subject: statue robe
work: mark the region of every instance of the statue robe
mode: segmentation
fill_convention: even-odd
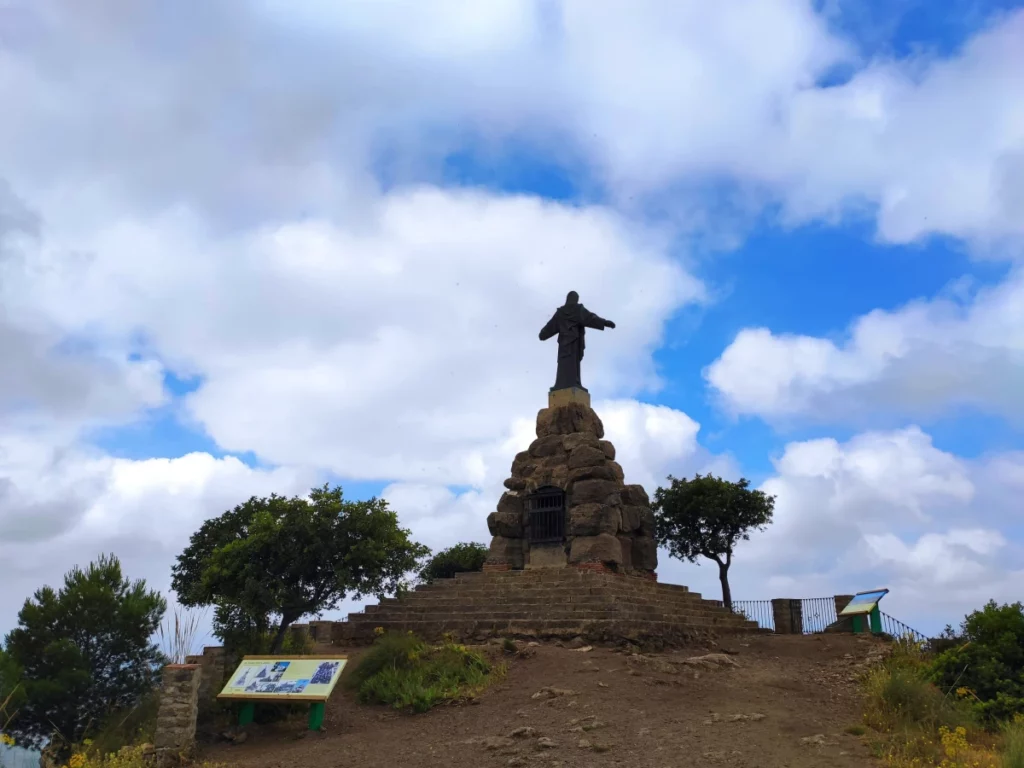
[[[587,310],[581,303],[564,305],[557,310],[538,335],[543,342],[557,334],[558,358],[555,384],[550,391],[574,387],[585,390],[581,382],[580,364],[585,350],[585,329],[605,330],[608,321]]]

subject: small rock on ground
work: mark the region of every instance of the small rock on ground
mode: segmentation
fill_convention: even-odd
[[[579,694],[572,690],[553,687],[545,687],[530,696],[533,699],[548,699],[569,696],[575,696]]]

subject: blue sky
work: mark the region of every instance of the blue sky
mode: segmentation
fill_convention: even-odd
[[[350,497],[386,496],[419,538],[435,548],[489,537],[485,522],[515,451],[524,449],[554,366],[553,350],[536,342],[536,331],[569,288],[620,327],[589,342],[583,370],[628,476],[652,489],[668,475],[710,471],[746,476],[778,496],[777,525],[737,555],[733,593],[739,598],[830,594],[888,584],[890,611],[929,632],[989,598],[1014,597],[1023,542],[1015,500],[1024,484],[1024,414],[1013,395],[1024,374],[1020,312],[1024,134],[1018,115],[1022,4],[1001,2],[868,2],[781,0],[745,7],[644,4],[631,14],[590,14],[569,1],[495,4],[470,15],[409,17],[388,3],[341,16],[315,1],[248,11],[215,2],[188,23],[165,25],[158,3],[132,19],[112,14],[100,24],[109,46],[97,52],[90,23],[71,8],[62,24],[10,50],[22,67],[0,95],[28,100],[24,114],[1,130],[0,175],[10,186],[0,211],[26,209],[41,221],[38,237],[23,237],[0,215],[6,260],[0,338],[19,375],[0,383],[0,478],[13,491],[0,531],[8,535],[7,577],[25,594],[107,547],[127,545],[127,564],[164,589],[170,561],[201,521],[255,494],[298,493],[324,481],[341,483]],[[711,569],[671,562],[662,552],[661,578],[717,593]],[[0,605],[0,629],[11,623],[21,596]],[[28,2],[15,12],[46,31]],[[130,43],[141,34],[161,42],[143,51]],[[45,127],[68,126],[66,141]]]

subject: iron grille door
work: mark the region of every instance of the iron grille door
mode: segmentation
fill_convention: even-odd
[[[531,543],[563,542],[565,537],[565,493],[560,489],[552,487],[544,487],[536,491],[528,497],[529,525]]]

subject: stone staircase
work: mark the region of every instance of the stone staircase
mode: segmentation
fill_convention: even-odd
[[[411,631],[424,638],[436,639],[448,632],[464,640],[481,640],[493,637],[542,638],[572,638],[578,636],[593,642],[635,642],[646,647],[678,646],[693,643],[711,635],[761,631],[756,623],[730,612],[682,586],[662,584],[647,579],[567,568],[468,573],[420,587],[400,598],[390,598],[332,625],[331,642],[335,645],[359,645],[373,641],[377,626],[389,631]]]

